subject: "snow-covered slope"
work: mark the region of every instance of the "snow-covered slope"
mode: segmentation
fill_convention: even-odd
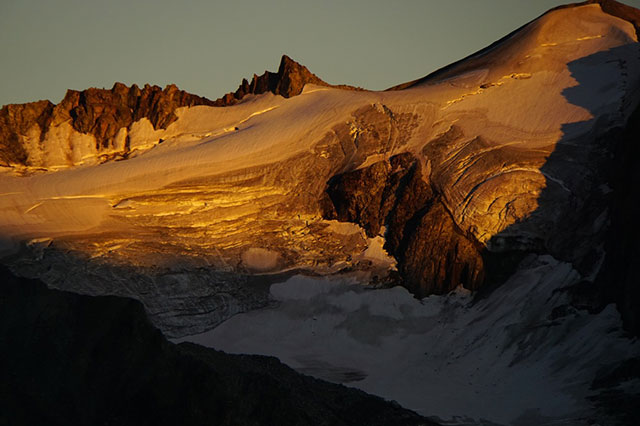
[[[521,413],[545,405],[538,415],[576,418],[590,412],[586,390],[601,368],[637,355],[637,345],[609,332],[619,320],[607,303],[632,298],[629,288],[600,278],[601,266],[612,264],[606,250],[621,183],[612,178],[635,134],[628,121],[640,103],[640,45],[634,16],[607,12],[614,2],[606,0],[552,10],[491,47],[422,80],[385,92],[357,91],[307,84],[299,95],[285,98],[267,91],[246,96],[232,106],[178,106],[165,126],[154,126],[146,116],[126,127],[130,155],[104,162],[80,161],[41,170],[4,167],[0,176],[0,241],[5,260],[20,274],[38,276],[52,286],[92,294],[117,294],[141,299],[155,324],[172,338],[204,332],[237,313],[281,301],[280,309],[237,318],[201,338],[234,351],[267,351],[314,375],[359,378],[361,388],[395,398],[413,408],[450,417],[456,414],[516,424]],[[446,294],[459,287],[487,293],[481,301],[455,295],[413,301],[400,289],[349,293],[341,286],[298,304],[285,294],[316,288],[316,281],[296,280],[270,287],[296,274],[338,275],[380,288],[399,283],[415,295]],[[267,324],[263,315],[290,329],[292,346],[280,347],[264,341],[272,325],[252,342],[243,340],[252,319]],[[74,150],[63,152],[69,137],[70,123],[61,123],[42,140],[28,134],[22,142],[49,145],[64,158],[77,156]],[[325,317],[319,340],[296,327],[307,318],[290,310],[340,311]],[[532,403],[503,403],[491,417],[491,392]],[[623,312],[628,329],[638,333],[636,303]],[[445,383],[466,398],[421,397],[441,391]],[[304,365],[308,347],[317,349],[318,357]],[[324,350],[336,345],[350,347],[349,354]],[[386,311],[396,296],[406,308]],[[592,347],[581,349],[587,336],[597,336]],[[477,392],[488,398],[465,402]],[[463,383],[472,372],[479,381]],[[406,351],[407,360],[391,362]],[[276,339],[290,338],[277,330]],[[531,388],[517,386],[533,380]]]
[[[547,256],[531,256],[511,278],[488,298],[477,300],[461,287],[447,296],[431,296],[419,301],[401,287],[375,291],[364,289],[354,281],[296,277],[271,287],[272,296],[279,302],[279,306],[235,316],[210,332],[181,339],[229,352],[274,355],[300,372],[361,389],[393,400],[425,416],[435,416],[446,424],[581,424],[598,415],[588,397],[597,396],[601,389],[590,389],[593,378],[611,371],[618,361],[636,356],[640,350],[640,342],[630,343],[621,331],[619,315],[612,305],[595,316],[571,307],[567,295],[559,290],[575,283],[579,275],[571,266]],[[640,393],[640,379],[625,382],[628,391]]]
[[[234,221],[241,213],[235,207],[243,204],[245,213],[258,209],[257,199],[266,200],[294,194],[294,184],[311,180],[319,189],[336,172],[366,165],[409,150],[431,166],[431,177],[459,226],[485,245],[491,238],[535,212],[542,190],[567,194],[579,192],[589,165],[585,161],[556,168],[550,162],[558,148],[580,145],[580,152],[593,149],[593,134],[624,123],[635,105],[639,64],[637,38],[632,24],[602,12],[597,4],[548,13],[481,58],[473,58],[458,72],[450,71],[446,78],[394,92],[355,92],[309,86],[302,95],[288,99],[266,94],[228,108],[196,107],[177,110],[178,119],[165,130],[153,131],[144,119],[134,125],[132,145],[143,148],[146,141],[164,140],[155,149],[129,160],[22,177],[5,174],[0,182],[2,234],[11,239],[55,237],[75,233],[100,232],[134,228],[150,224],[169,228],[184,225],[189,233],[205,226],[216,233],[220,220]],[[376,112],[390,117],[375,130],[388,146],[361,149],[349,158],[331,151],[355,140],[372,124],[364,120],[378,119]],[[311,162],[321,173],[311,177],[307,170],[288,170],[271,183],[278,170],[299,162]],[[519,239],[538,238],[540,224],[528,220],[524,230],[517,230]],[[444,146],[435,144],[453,128],[460,129]],[[399,136],[382,134],[382,128],[394,124]],[[292,206],[293,217],[311,208],[305,206]],[[347,123],[348,135],[337,134],[336,127]],[[198,213],[207,213],[208,220],[200,220]],[[363,119],[362,107],[371,109]],[[404,124],[397,118],[408,114]]]

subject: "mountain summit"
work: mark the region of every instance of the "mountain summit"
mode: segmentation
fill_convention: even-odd
[[[583,3],[574,4],[573,7],[589,4],[598,4],[604,12],[616,17],[626,20],[633,24],[636,30],[638,37],[640,37],[640,10],[614,0],[590,0]]]
[[[572,33],[578,28],[584,27],[586,22],[582,19],[570,20],[548,24],[560,15],[555,12],[563,10],[573,10],[578,14],[582,14],[583,7],[592,5],[598,7],[600,11],[612,16],[627,21],[635,27],[636,39],[640,38],[640,10],[613,0],[589,0],[584,2],[559,6],[548,11],[538,18],[526,24],[481,50],[431,73],[424,77],[388,88],[389,91],[400,90],[424,83],[436,83],[467,68],[479,67],[485,64],[494,66],[513,55],[503,52],[511,46],[518,48],[528,49],[530,45],[519,43],[518,40],[527,40],[547,38],[553,41],[559,34],[554,34],[556,31],[560,33],[564,31]],[[573,21],[578,27],[570,28],[569,22]]]
[[[295,61],[285,54],[281,59],[277,73],[266,71],[260,76],[255,74],[250,82],[244,79],[236,92],[229,93],[216,101],[216,105],[221,106],[233,105],[249,94],[258,95],[268,92],[288,98],[301,94],[305,84],[311,84],[328,87],[356,90],[353,86],[339,85],[337,86],[328,84],[312,73],[304,66]]]

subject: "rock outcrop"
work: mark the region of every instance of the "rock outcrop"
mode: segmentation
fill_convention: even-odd
[[[41,101],[23,104],[12,104],[4,106],[0,111],[0,165],[19,164],[25,165],[28,164],[28,153],[21,139],[31,131],[35,131],[38,135],[38,141],[42,143],[47,130],[51,124],[55,105],[45,99]]]
[[[2,282],[0,292],[0,423],[15,425],[79,425],[98,424],[121,425],[263,425],[436,425],[397,405],[357,390],[301,375],[271,357],[227,354],[189,343],[171,344],[149,324],[141,304],[133,300],[114,297],[90,297],[48,289],[41,282],[19,278],[0,267]]]
[[[636,164],[637,160],[640,156],[640,106],[630,118],[625,129],[617,135],[618,142],[615,152],[616,167],[612,169],[610,184],[613,190],[611,205],[611,224],[606,238],[605,249],[606,253],[602,267],[596,279],[596,297],[600,307],[615,301],[625,322],[626,328],[636,336],[640,336],[640,288],[638,281],[637,265],[640,258],[640,228],[637,223],[640,212],[640,172]]]
[[[265,72],[213,105],[237,104],[232,108],[192,108],[170,130],[180,129],[152,155],[62,175],[3,179],[2,215],[7,232],[12,238],[57,239],[48,249],[71,253],[74,272],[87,256],[92,267],[117,264],[143,268],[170,268],[183,263],[239,276],[297,270],[329,275],[341,270],[363,270],[374,262],[363,258],[374,237],[384,233],[386,251],[394,257],[405,285],[418,296],[447,292],[460,285],[476,290],[497,274],[507,276],[510,262],[525,253],[547,254],[573,265],[587,282],[594,280],[605,254],[604,241],[612,208],[608,176],[618,165],[612,159],[614,142],[638,100],[640,59],[635,26],[602,10],[611,8],[630,19],[630,12],[615,2],[604,2],[551,11],[488,49],[450,67],[427,85],[394,93],[326,91],[301,96],[294,102],[286,102],[279,96],[245,97],[267,93],[288,97],[298,95],[305,84],[327,84],[285,55],[277,73]],[[152,127],[162,127],[173,121],[172,106],[204,101],[175,93],[162,109],[154,98],[117,85],[110,91],[71,92],[58,107],[43,103],[30,109],[12,108],[13,115],[31,119],[37,144],[45,127],[48,142],[57,109],[65,111],[77,134],[112,135],[136,118]],[[48,274],[48,284],[79,291],[86,285],[70,283],[68,267],[48,268],[47,261],[58,263],[58,255],[14,263],[33,276]],[[120,295],[161,297],[162,293],[124,289]],[[120,143],[127,132],[118,132],[105,145]],[[90,291],[119,291],[102,282]],[[25,158],[14,141],[6,151]],[[331,218],[362,226],[365,236],[357,226],[328,223]],[[256,306],[251,300],[237,304],[240,310]],[[247,298],[234,284],[233,298]],[[180,310],[147,303],[172,314]],[[59,185],[57,180],[69,178],[69,185]]]
[[[115,83],[111,89],[90,88],[82,91],[68,90],[63,100],[56,105],[48,101],[6,105],[0,111],[0,166],[43,168],[67,167],[85,163],[88,158],[97,156],[98,162],[114,159],[126,158],[131,153],[130,138],[133,124],[145,118],[150,124],[150,131],[166,128],[177,119],[175,112],[177,108],[202,105],[222,107],[236,104],[249,94],[257,95],[269,92],[287,98],[301,94],[306,83],[349,90],[363,90],[345,85],[331,85],[323,81],[304,66],[284,55],[276,73],[266,71],[261,76],[254,75],[250,83],[245,78],[235,93],[229,93],[215,101],[179,90],[174,84],[164,87],[145,85],[142,89],[135,85],[129,87],[121,83]],[[145,141],[144,145],[161,143],[155,135],[154,141]],[[51,142],[46,138],[51,132]]]
[[[245,78],[235,92],[229,93],[215,101],[215,106],[227,106],[235,104],[249,94],[257,95],[269,92],[287,98],[301,94],[303,89],[306,84],[311,84],[328,87],[332,87],[349,90],[362,90],[360,89],[346,85],[330,85],[308,70],[308,68],[298,63],[286,55],[283,55],[277,72],[275,73],[268,71],[259,76],[255,74],[249,83]]]
[[[419,298],[431,294],[444,294],[461,285],[469,289],[476,289],[483,283],[484,275],[483,261],[479,244],[471,237],[465,236],[455,223],[438,194],[429,183],[429,177],[423,175],[421,163],[410,153],[392,156],[389,161],[382,161],[367,167],[336,176],[328,182],[327,192],[333,206],[324,213],[326,217],[360,224],[371,238],[378,235],[384,227],[386,240],[384,248],[396,258],[403,284]]]
[[[147,118],[155,129],[165,129],[176,120],[175,110],[180,107],[200,105],[213,105],[214,103],[208,99],[179,90],[175,85],[169,85],[163,89],[158,86],[145,85],[142,89],[135,85],[128,87],[121,83],[115,83],[111,89],[102,89],[92,88],[82,91],[68,90],[63,100],[57,106],[48,101],[40,101],[32,103],[6,105],[0,111],[0,165],[43,166],[43,162],[29,151],[29,144],[44,144],[48,133],[68,122],[77,133],[94,136],[95,143],[94,149],[97,154],[116,150],[118,154],[123,155],[127,153],[127,135],[120,133],[122,129],[129,130],[132,123]],[[39,146],[31,151],[45,151],[45,147]],[[118,134],[122,135],[122,141],[116,141]]]
[[[141,89],[136,85],[129,87],[121,83],[117,83],[109,90],[92,88],[82,91],[69,91],[56,109],[54,119],[59,120],[70,118],[74,129],[82,133],[95,135],[98,146],[106,147],[121,128],[129,127],[132,123],[146,117],[156,129],[160,128],[165,129],[178,118],[174,113],[177,108],[188,106],[205,105],[213,105],[213,102],[203,97],[197,96],[178,89],[175,85],[169,85],[162,89],[158,86],[146,85]]]

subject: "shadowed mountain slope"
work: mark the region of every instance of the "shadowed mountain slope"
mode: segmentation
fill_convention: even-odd
[[[168,342],[148,321],[141,305],[135,301],[114,297],[90,297],[47,289],[41,282],[17,278],[2,267],[0,297],[0,424],[14,425],[176,425],[407,425],[436,425],[394,404],[360,391],[300,375],[271,357],[230,355],[189,343],[177,345]]]

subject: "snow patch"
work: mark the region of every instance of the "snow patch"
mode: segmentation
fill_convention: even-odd
[[[366,249],[362,254],[362,258],[382,267],[387,268],[395,269],[397,261],[389,255],[385,249],[383,248],[385,243],[385,238],[381,236],[377,236],[373,238],[367,238],[368,245]]]
[[[329,225],[327,230],[334,233],[342,235],[352,235],[362,233],[364,232],[362,228],[358,225],[354,223],[348,222],[340,222],[336,220],[326,221]]]
[[[249,248],[248,250],[244,251],[241,257],[243,265],[248,269],[261,272],[271,271],[277,267],[280,256],[278,252],[262,248]]]

